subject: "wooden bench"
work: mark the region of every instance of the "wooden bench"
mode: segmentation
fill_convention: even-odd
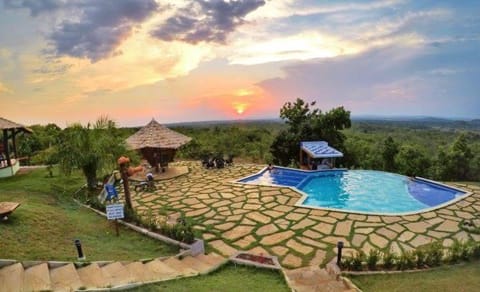
[[[7,220],[9,215],[17,208],[20,206],[20,203],[12,202],[0,202],[0,220]]]

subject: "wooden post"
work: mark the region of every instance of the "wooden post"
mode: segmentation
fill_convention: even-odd
[[[114,221],[116,233],[117,238],[119,235],[119,226],[118,221],[116,218]]]
[[[128,175],[128,171],[127,166],[124,162],[123,164],[120,164],[120,168],[121,176],[123,181],[123,185],[125,194],[125,198],[127,207],[128,208],[131,210],[133,210],[133,208],[131,202],[131,197],[129,189]]]
[[[17,154],[16,143],[16,134],[15,129],[12,129],[12,142],[13,150],[14,158],[16,159],[18,158]]]
[[[10,159],[9,147],[8,142],[8,129],[4,129],[3,132],[3,142],[5,154],[5,158],[7,161],[8,168],[12,166]]]

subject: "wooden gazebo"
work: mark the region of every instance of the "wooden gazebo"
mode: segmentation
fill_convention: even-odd
[[[13,176],[19,170],[20,166],[18,159],[16,144],[16,136],[20,133],[31,133],[32,131],[28,128],[22,125],[0,117],[0,129],[2,132],[2,142],[0,146],[0,177],[6,177]]]
[[[156,171],[159,172],[159,165],[162,169],[163,172],[167,166],[169,162],[173,162],[174,157],[177,149],[191,140],[191,138],[170,129],[160,124],[152,118],[152,121],[127,139],[126,141],[128,146],[133,149],[140,151],[142,155]]]

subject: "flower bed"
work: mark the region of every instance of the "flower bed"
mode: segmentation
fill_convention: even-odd
[[[278,261],[277,257],[273,256],[265,255],[258,255],[252,254],[245,252],[238,252],[230,257],[230,260],[235,263],[253,266],[264,268],[277,269],[282,269]]]

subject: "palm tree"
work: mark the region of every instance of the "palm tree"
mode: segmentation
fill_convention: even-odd
[[[89,123],[86,127],[78,123],[71,125],[64,130],[60,135],[56,153],[61,169],[67,176],[76,168],[81,169],[86,179],[88,188],[91,189],[95,188],[97,183],[97,171],[108,172],[116,167],[116,159],[120,156],[126,154],[126,146],[124,141],[119,134],[117,129],[115,123],[106,116],[102,116],[97,120],[93,126]]]

